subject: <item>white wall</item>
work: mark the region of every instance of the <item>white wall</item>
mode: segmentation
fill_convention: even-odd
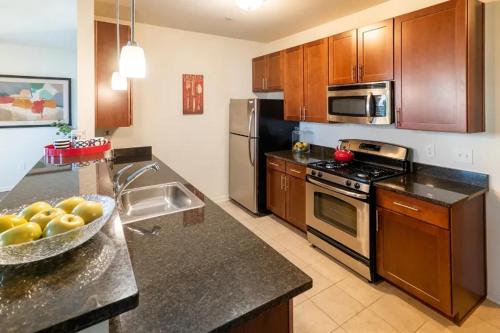
[[[302,123],[300,127],[311,129],[314,133],[314,143],[326,146],[336,146],[337,141],[342,138],[361,138],[389,142],[404,145],[413,149],[415,161],[431,164],[486,173],[490,175],[490,191],[487,196],[487,243],[488,265],[488,295],[492,299],[500,303],[500,261],[498,257],[500,248],[500,126],[500,2],[486,4],[486,133],[476,134],[463,134],[437,133],[420,131],[398,130],[391,126],[378,127],[374,126],[337,124],[333,125],[323,124]],[[324,37],[408,12],[440,2],[433,0],[390,0],[390,1],[355,14],[271,43],[266,45],[264,53],[282,49],[319,38]],[[473,165],[455,162],[454,150],[461,147],[473,149]],[[425,148],[428,144],[435,144],[437,155],[433,158],[426,157]]]
[[[113,147],[152,145],[155,154],[171,167],[215,200],[227,197],[228,186],[228,111],[230,98],[251,98],[251,58],[261,51],[262,45],[258,43],[166,28],[142,24],[138,24],[136,32],[138,41],[145,50],[148,71],[146,80],[134,80],[134,126],[118,129],[113,136]],[[204,115],[182,115],[182,74],[204,74]]]
[[[76,119],[76,91],[75,87],[76,81],[76,54],[74,48],[64,49],[52,47],[48,48],[25,45],[6,44],[0,43],[0,73],[14,75],[63,77],[72,78],[72,117]],[[0,166],[0,192],[10,190],[43,155],[43,147],[52,142],[55,137],[55,129],[51,127],[40,127],[38,128],[0,128],[0,155],[2,159]]]

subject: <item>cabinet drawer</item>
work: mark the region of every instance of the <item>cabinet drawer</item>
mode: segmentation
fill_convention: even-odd
[[[376,195],[377,205],[392,211],[400,213],[440,227],[445,229],[449,229],[449,209],[445,207],[437,205],[424,201],[400,194],[385,190],[377,189]]]
[[[283,160],[271,157],[267,157],[267,166],[268,168],[283,172],[285,172],[286,166],[286,162]]]
[[[287,162],[286,165],[286,173],[291,176],[303,179],[305,179],[306,173],[306,168],[305,166],[289,162]]]

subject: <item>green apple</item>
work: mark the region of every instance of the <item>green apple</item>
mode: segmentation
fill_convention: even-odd
[[[68,198],[58,203],[55,207],[58,208],[63,209],[66,213],[71,214],[71,213],[76,206],[81,203],[87,201],[83,198],[74,196],[75,197]]]
[[[77,215],[81,217],[85,222],[87,224],[102,216],[103,214],[103,209],[102,204],[92,201],[85,201],[76,206],[72,212],[73,215]]]
[[[32,204],[23,209],[17,216],[22,217],[28,221],[35,215],[40,212],[47,209],[51,208],[51,205],[46,202],[40,201]]]
[[[5,216],[0,216],[0,233],[1,233],[6,230],[14,227],[19,225],[27,223],[27,221],[23,218],[16,215],[3,215]]]
[[[5,246],[24,243],[36,240],[40,238],[42,234],[42,231],[40,227],[37,223],[28,222],[23,224],[16,226],[5,231],[0,234],[0,246]]]
[[[84,220],[80,217],[75,215],[69,214],[66,214],[58,216],[47,224],[43,232],[43,237],[50,237],[59,234],[81,227],[85,225]]]
[[[50,208],[40,212],[33,216],[30,220],[30,222],[38,223],[43,231],[44,229],[49,222],[54,219],[58,216],[66,214],[66,213],[63,209],[59,208]]]

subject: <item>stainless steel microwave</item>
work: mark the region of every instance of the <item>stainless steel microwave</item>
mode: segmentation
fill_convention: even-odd
[[[381,125],[386,124],[390,124],[394,122],[393,99],[393,81],[382,81],[384,82],[365,83],[346,85],[339,85],[329,86],[327,93],[328,118],[329,122],[344,123],[371,124],[376,124]]]

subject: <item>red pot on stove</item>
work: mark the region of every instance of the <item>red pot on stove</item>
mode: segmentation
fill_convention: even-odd
[[[339,162],[345,163],[350,162],[354,159],[354,153],[349,150],[343,149],[336,149],[334,153],[334,159]]]

